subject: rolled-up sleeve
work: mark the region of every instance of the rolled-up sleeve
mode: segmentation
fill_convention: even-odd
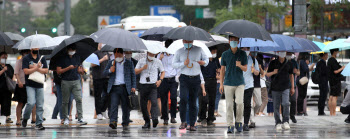
[[[209,58],[208,57],[202,49],[201,50],[201,59],[206,63],[202,66],[206,67],[209,63]]]

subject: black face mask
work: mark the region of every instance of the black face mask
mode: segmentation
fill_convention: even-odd
[[[34,54],[38,54],[39,51],[37,50],[32,50],[33,55]]]

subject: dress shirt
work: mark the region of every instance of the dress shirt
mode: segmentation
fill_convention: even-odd
[[[189,62],[188,66],[192,66],[193,63],[193,67],[192,68],[188,68],[184,63],[187,58],[188,52],[189,51],[185,48],[181,48],[176,52],[173,60],[172,65],[175,69],[179,69],[181,74],[192,76],[200,75],[201,71],[200,65],[197,62],[202,60],[206,63],[202,66],[207,66],[209,62],[209,59],[201,48],[197,46],[192,46],[192,47],[189,52]]]
[[[176,70],[178,69],[173,68],[172,63],[174,56],[175,55],[169,54],[171,55],[164,54],[164,56],[162,60],[161,61],[163,65],[165,73],[164,79],[165,78],[171,78],[176,76],[178,71]],[[158,59],[160,59],[160,54],[157,55]]]
[[[159,59],[156,59],[150,62],[148,59],[146,63],[146,58],[141,58],[143,59],[139,60],[136,66],[136,69],[140,69],[141,68],[145,65],[147,64],[148,65],[147,69],[143,70],[140,74],[140,83],[143,84],[152,84],[156,83],[158,76],[158,71],[161,72],[165,71],[164,70],[162,63]],[[148,77],[150,78],[150,82],[147,82],[146,78]]]
[[[116,62],[116,68],[115,73],[116,71],[116,76],[115,80],[114,85],[121,85],[125,84],[124,75],[124,64],[123,66],[124,61],[120,63],[118,62]]]
[[[248,62],[247,66],[247,70],[245,73],[243,70],[243,75],[245,83],[245,89],[253,88],[254,86],[254,80],[252,70],[253,61],[251,56],[248,56],[247,58]],[[254,64],[254,66],[255,70],[259,71],[259,67],[258,63],[256,59],[254,59],[256,64]]]

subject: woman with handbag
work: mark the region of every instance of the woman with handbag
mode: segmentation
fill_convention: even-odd
[[[306,98],[307,92],[308,83],[309,77],[309,72],[313,70],[315,64],[313,63],[312,65],[308,66],[310,63],[309,58],[310,60],[310,55],[307,53],[300,53],[299,56],[298,60],[299,62],[299,70],[297,74],[299,74],[299,75],[297,79],[298,94],[297,103],[297,115],[303,115],[307,116],[307,115],[306,111],[304,114],[304,99]]]
[[[13,122],[10,117],[11,111],[11,102],[12,92],[10,86],[11,86],[9,82],[13,81],[12,80],[13,75],[14,71],[12,66],[10,64],[6,64],[6,61],[8,56],[6,52],[1,52],[0,55],[1,60],[0,61],[0,89],[1,91],[0,96],[1,112],[1,116],[6,116],[6,123],[13,123]]]

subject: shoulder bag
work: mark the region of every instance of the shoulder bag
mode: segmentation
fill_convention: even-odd
[[[33,72],[33,73],[29,75],[28,79],[41,84],[44,84],[45,80],[45,75],[37,71]],[[39,63],[43,57],[44,56],[41,56],[38,62]]]

